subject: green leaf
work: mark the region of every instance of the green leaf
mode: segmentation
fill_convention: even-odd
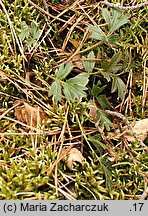
[[[106,9],[102,9],[102,15],[104,19],[107,23],[110,23],[111,17],[110,16],[110,12]]]
[[[98,134],[97,136],[89,137],[88,140],[93,143],[93,144],[99,152],[101,154],[101,156],[106,148],[106,146],[99,140],[101,140],[99,136],[98,138]]]
[[[72,101],[74,101],[76,99],[80,99],[82,97],[86,97],[85,89],[86,90],[87,90],[86,86],[89,80],[88,78],[88,74],[86,73],[83,73],[79,74],[75,77],[68,80],[64,83],[64,90],[63,90],[65,95],[67,99],[67,100]]]
[[[110,73],[103,71],[99,71],[99,74],[100,72],[107,81],[108,82],[112,81],[111,80],[111,76],[112,77]]]
[[[113,93],[114,92],[117,90],[118,90],[118,97],[122,99],[123,101],[126,91],[127,91],[126,87],[124,83],[120,77],[116,77],[116,76],[111,79],[113,79],[112,84],[111,92]]]
[[[89,80],[88,77],[90,76],[86,73],[84,72],[79,74],[73,78],[71,78],[68,80],[66,81],[70,84],[73,84],[78,85],[83,87],[86,86]]]
[[[56,103],[60,101],[61,101],[61,86],[59,82],[58,81],[54,81],[51,86],[50,91],[49,89],[48,95],[49,97],[53,95],[54,99],[54,100]]]
[[[101,157],[100,156],[100,161],[99,159],[102,168],[104,171],[104,172],[106,179],[106,187],[111,188],[112,188],[112,182],[113,184],[112,179],[112,168],[111,164],[108,160],[108,159]]]
[[[112,58],[108,65],[108,69],[112,71],[117,64],[121,59],[121,57],[122,57],[120,52],[116,53],[115,53]]]
[[[29,35],[29,29],[28,25],[24,22],[23,21],[21,26],[23,27],[20,29],[19,30],[20,33],[18,33],[18,37],[19,37],[21,41],[25,41],[23,40],[28,39]]]
[[[99,95],[106,87],[108,85],[105,85],[101,87],[97,86],[99,85],[94,85],[92,89],[91,94],[92,95],[95,97]]]
[[[64,67],[64,64],[60,66],[60,67],[57,73],[57,78],[61,80],[67,77],[70,72],[71,72],[73,68],[73,64],[70,62],[68,62]]]
[[[110,21],[109,28],[109,32],[113,32],[115,31],[128,22],[130,16],[128,15],[122,15],[122,14],[119,10],[113,9],[113,13],[112,11],[113,16],[111,20]]]
[[[117,41],[119,41],[119,37],[115,34],[111,35],[108,39],[108,43],[113,46],[115,46]]]
[[[28,29],[30,28],[26,27],[25,29],[21,29],[21,33],[18,35],[21,41],[25,41],[23,40],[28,39],[29,35],[29,30]]]
[[[90,26],[89,29],[90,32],[91,30],[90,38],[99,40],[106,41],[106,35],[105,34],[99,26],[98,27],[94,26]]]
[[[83,60],[83,62],[85,70],[86,71],[89,73],[91,73],[92,72],[95,65],[95,61],[91,60]],[[91,51],[88,55],[87,57],[89,58],[93,58],[94,60],[95,56],[93,51]]]
[[[105,96],[106,95],[100,95],[96,97],[98,102],[102,108],[102,109],[107,110],[105,109],[110,109],[111,107],[108,102]]]
[[[111,60],[109,61],[111,62],[106,61],[102,62],[102,66],[104,69],[109,71],[112,72],[116,73],[117,71],[123,68],[123,65],[122,64],[118,64],[119,61],[121,60],[122,56],[120,52],[119,52],[115,54],[114,54]]]
[[[111,130],[110,129],[111,126],[112,128],[112,123],[106,113],[102,110],[98,109],[98,117],[101,118],[101,126],[106,128],[107,131]]]

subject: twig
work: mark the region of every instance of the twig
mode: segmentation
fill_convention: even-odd
[[[122,6],[117,4],[109,3],[108,1],[104,0],[105,1],[101,1],[101,3],[106,5],[112,8],[114,8],[122,11],[129,10],[135,10],[148,5],[148,1],[138,4],[134,6]]]
[[[114,111],[106,110],[106,113],[109,115],[117,117],[123,120],[123,121],[127,126],[129,130],[133,132],[133,135],[137,141],[138,141],[140,145],[146,149],[148,152],[148,148],[142,141],[138,136],[133,130],[132,125],[131,127],[130,123],[123,114],[119,113]]]

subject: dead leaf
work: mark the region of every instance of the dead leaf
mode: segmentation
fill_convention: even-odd
[[[76,67],[80,69],[83,69],[84,68],[82,59],[81,58],[80,54],[76,54],[74,57],[73,55],[72,62],[74,65]]]
[[[72,163],[76,162],[79,162],[83,167],[84,163],[84,158],[82,154],[78,149],[74,148],[73,148],[67,153],[69,154],[65,157],[66,163],[67,161],[67,166],[69,169],[73,169],[73,165],[75,165]]]
[[[71,39],[69,40],[75,48],[78,48],[80,46],[80,42],[78,40],[74,39]]]
[[[38,106],[32,107],[34,106],[31,106],[27,103],[24,101],[18,100],[16,101],[15,102],[16,105],[18,102],[18,106],[15,107],[15,110],[14,115],[16,116],[17,120],[26,124],[33,127],[37,127],[38,125],[44,123],[42,122],[47,120],[47,116],[43,110]]]
[[[133,132],[137,134],[142,141],[143,141],[147,138],[148,128],[148,118],[145,119],[143,119],[138,121],[137,120],[133,128]],[[135,140],[135,139],[134,137],[129,135],[130,136],[127,136],[128,141],[132,141],[131,142]]]
[[[92,119],[95,120],[97,115],[97,107],[93,101],[90,101],[89,104],[89,114]]]
[[[148,129],[148,118],[144,119],[143,119],[135,122],[135,124],[132,128],[133,132],[138,135],[138,137],[142,140],[140,141],[144,141],[147,137]],[[130,142],[131,142],[135,141],[135,137],[132,135],[132,131],[129,131],[127,126],[126,126],[122,128],[123,130],[123,131],[122,135]],[[108,133],[108,137],[111,139],[117,139],[122,136],[121,135],[121,134],[119,130],[115,130],[114,132],[110,132]]]

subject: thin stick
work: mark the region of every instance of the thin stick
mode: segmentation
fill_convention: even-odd
[[[148,194],[148,188],[147,186],[146,190],[145,190],[140,198],[140,200],[145,200],[147,198]]]
[[[105,1],[101,1],[101,3],[106,5],[112,8],[114,8],[122,11],[129,10],[133,10],[140,9],[140,8],[148,5],[148,1],[138,4],[134,6],[122,6],[117,4],[109,3],[108,1],[104,0]]]
[[[118,117],[118,118],[122,119],[127,126],[129,130],[133,132],[133,135],[137,141],[138,141],[140,145],[146,149],[148,152],[148,148],[142,141],[138,136],[133,130],[133,129],[130,124],[130,123],[123,114],[119,113],[114,111],[106,110],[106,113],[112,116]]]

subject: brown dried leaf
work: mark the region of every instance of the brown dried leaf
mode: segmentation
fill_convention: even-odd
[[[75,48],[78,48],[80,46],[80,42],[78,40],[74,39],[70,39],[70,41]]]
[[[78,149],[74,148],[72,148],[69,152],[67,157],[65,158],[67,159],[66,162],[67,162],[67,166],[69,169],[73,169],[73,163],[75,162],[79,162],[83,167],[84,163],[84,158],[82,154]]]
[[[93,120],[96,119],[97,113],[97,107],[93,101],[90,101],[89,104],[89,114],[90,116]]]
[[[135,122],[135,124],[132,128],[134,133],[138,135],[138,137],[142,140],[140,141],[144,141],[147,137],[148,129],[148,118],[141,120]],[[133,136],[131,131],[129,131],[127,126],[123,127],[123,134],[126,139],[130,142],[131,142],[135,141],[135,137]],[[112,139],[118,139],[121,135],[120,131],[119,130],[115,130],[113,133],[111,132],[108,133],[108,137],[110,137]]]
[[[76,67],[80,69],[83,69],[84,68],[82,60],[80,54],[76,54],[74,57],[73,55],[72,62],[74,65]]]
[[[15,111],[14,115],[16,116],[17,120],[26,124],[33,127],[36,127],[44,121],[47,120],[47,116],[43,110],[38,106],[34,107],[31,106],[27,103],[26,102],[17,100],[15,103],[15,104],[18,103],[18,106],[15,107]]]
[[[133,128],[133,132],[135,132],[143,142],[147,137],[148,129],[148,118],[145,118],[147,119],[143,119],[138,121],[137,120]],[[132,136],[127,136],[128,141],[132,141],[131,142],[135,140],[136,139]]]

